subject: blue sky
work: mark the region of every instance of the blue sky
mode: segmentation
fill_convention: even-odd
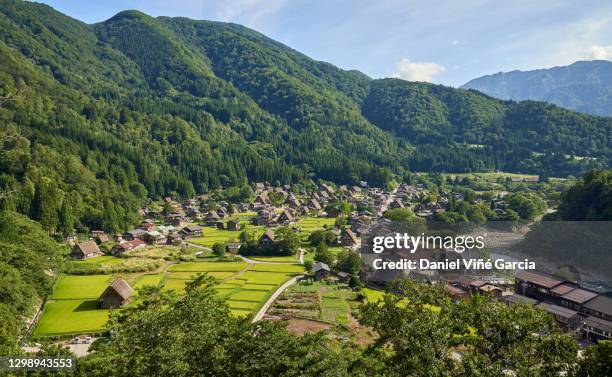
[[[104,0],[94,1],[72,0],[44,0],[43,2],[66,14],[89,23],[102,21],[122,10],[137,9],[153,16],[177,16],[239,23],[257,30],[315,59],[327,61],[345,69],[357,69],[375,78],[393,76],[411,80],[426,81],[458,86],[473,78],[486,74],[517,69],[525,70],[569,64],[577,60],[612,59],[612,1],[596,0],[403,0],[231,0],[221,1],[199,0]]]

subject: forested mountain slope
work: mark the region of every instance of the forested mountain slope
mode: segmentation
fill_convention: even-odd
[[[612,116],[612,62],[605,60],[595,60],[593,61],[579,61],[570,65],[538,70],[502,72],[477,78],[466,83],[463,87],[479,90],[492,96],[503,99],[522,100],[535,100],[546,101],[570,109],[596,115]]]
[[[412,171],[460,171],[500,169],[554,175],[566,175],[609,164],[612,120],[573,113],[547,104],[503,102],[475,92],[393,79],[373,80],[358,71],[344,71],[327,63],[315,61],[254,31],[238,25],[181,18],[153,18],[136,11],[123,11],[105,22],[87,25],[37,3],[8,0],[0,2],[0,187],[2,207],[29,215],[51,231],[66,232],[73,226],[118,231],[137,221],[136,209],[150,197],[173,196],[184,197],[222,187],[241,186],[252,180],[286,183],[308,178],[320,178],[350,184],[363,180],[381,186]]]

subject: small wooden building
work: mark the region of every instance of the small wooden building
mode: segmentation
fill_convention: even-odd
[[[86,241],[77,244],[73,247],[70,256],[76,259],[86,259],[97,256],[104,254],[100,250],[96,242],[92,241]]]
[[[227,230],[233,231],[237,231],[241,229],[240,223],[236,220],[229,220],[227,223]]]
[[[99,299],[99,305],[101,309],[108,309],[121,307],[129,302],[131,297],[133,293],[133,290],[127,282],[123,279],[120,278],[113,281],[105,290],[102,294]]]
[[[315,279],[315,280],[319,280],[329,278],[331,271],[328,265],[324,263],[320,262],[318,262],[314,264],[313,268]]]

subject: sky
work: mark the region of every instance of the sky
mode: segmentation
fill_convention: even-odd
[[[200,0],[110,0],[94,1],[72,0],[41,0],[63,13],[88,23],[100,22],[123,10],[136,9],[153,16],[182,16],[192,18],[238,23],[254,29],[301,52],[314,59],[326,61],[345,69],[357,69],[374,78],[397,77],[413,81],[426,81],[458,87],[473,78],[502,71],[538,69],[570,64],[579,60],[612,59],[612,1],[606,0],[357,0],[228,0],[222,1]]]

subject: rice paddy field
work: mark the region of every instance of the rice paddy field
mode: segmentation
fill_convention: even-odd
[[[219,284],[215,287],[217,294],[227,302],[233,315],[241,316],[252,314],[260,309],[278,287],[296,275],[304,272],[304,266],[294,263],[272,264],[250,264],[242,261],[234,262],[210,261],[195,261],[174,263],[160,271],[148,273],[111,275],[62,275],[57,280],[52,294],[46,304],[42,315],[33,332],[34,337],[67,336],[105,331],[110,311],[98,308],[98,298],[110,283],[117,277],[125,278],[136,291],[133,301],[138,301],[137,290],[146,285],[162,285],[164,291],[174,290],[177,294],[183,294],[187,282],[199,273],[206,273],[214,277]],[[91,263],[108,263],[114,257],[97,257],[104,258],[97,261],[93,258],[85,262]]]
[[[240,233],[244,230],[252,234],[253,238],[258,238],[264,232],[265,228],[262,226],[256,226],[251,224],[247,224],[240,230],[236,231],[232,231],[225,229],[220,229],[213,227],[203,227],[203,236],[201,237],[190,239],[189,242],[206,247],[212,247],[215,243],[222,242],[237,242],[239,238]]]

